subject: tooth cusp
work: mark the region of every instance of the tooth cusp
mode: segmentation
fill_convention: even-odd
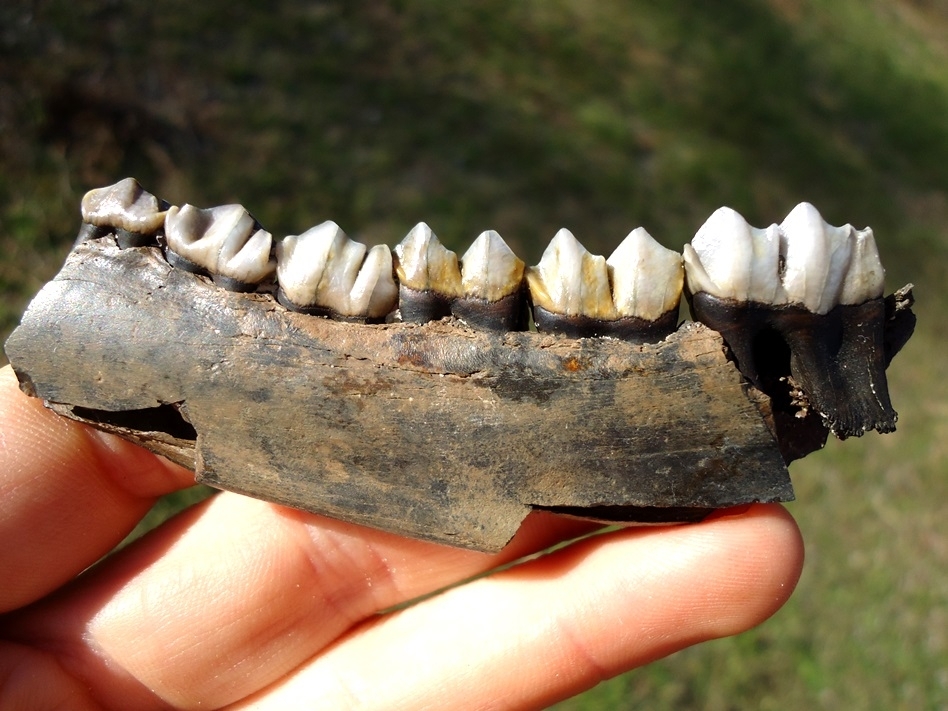
[[[261,227],[245,208],[235,204],[203,209],[186,204],[180,208],[173,206],[168,210],[165,223],[166,257],[171,265],[196,273],[209,274],[218,284],[232,291],[251,291],[274,274],[276,263],[272,256],[272,235]]]
[[[383,245],[378,245],[369,250],[362,244],[349,239],[336,223],[327,221],[308,230],[300,235],[289,235],[277,245],[277,262],[278,300],[290,310],[344,320],[364,322],[380,322],[394,309],[397,295],[393,274],[391,251]]]
[[[84,225],[77,242],[100,237],[114,232],[119,246],[125,248],[157,244],[157,236],[163,228],[169,205],[148,192],[133,178],[126,178],[112,185],[91,190],[85,194],[81,202],[81,212]]]

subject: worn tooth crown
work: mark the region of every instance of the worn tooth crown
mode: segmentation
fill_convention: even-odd
[[[448,299],[459,297],[463,295],[459,265],[456,253],[445,248],[427,224],[421,222],[415,226],[395,249],[395,268],[400,285],[416,291],[432,291]]]
[[[842,305],[853,305],[863,303],[872,299],[880,298],[884,292],[884,272],[872,229],[867,227],[863,230],[854,230],[852,259],[843,283],[839,301]]]
[[[390,250],[385,245],[378,245],[369,250],[362,244],[349,239],[335,222],[326,221],[299,235],[289,235],[277,245],[277,278],[283,295],[294,305],[305,308],[314,307],[324,308],[342,317],[380,319],[394,308],[397,291],[392,272],[392,258]]]
[[[568,229],[559,230],[544,252],[538,265],[527,269],[526,275],[533,303],[549,312],[570,316],[581,316],[610,320],[614,318],[615,312],[610,291],[608,268],[604,256],[590,254]]]
[[[786,297],[780,279],[780,233],[776,224],[764,229],[753,228],[739,213],[730,208],[722,207],[715,211],[698,231],[691,243],[684,246],[684,259],[690,293],[704,292],[722,298],[771,304],[786,303]]]
[[[882,295],[884,274],[871,229],[857,231],[850,225],[835,227],[825,222],[814,206],[801,202],[780,224],[763,229],[752,228],[736,211],[726,208],[718,209],[697,232],[691,244],[685,244],[684,257],[689,289],[692,294],[703,292],[716,297],[742,302],[753,302],[775,306],[789,304],[799,305],[816,314],[825,314],[836,306],[858,304]]]
[[[461,258],[461,288],[465,297],[480,299],[490,302],[498,301],[519,290],[523,279],[525,263],[517,257],[498,233],[492,229],[480,234]]]
[[[684,278],[681,254],[661,246],[644,228],[640,227],[631,232],[616,249],[607,261],[612,289],[612,299],[617,318],[632,317],[653,321],[670,311],[678,311]]]
[[[81,214],[84,222],[99,227],[120,228],[133,233],[148,234],[158,231],[164,225],[166,212],[157,198],[143,189],[136,179],[128,177],[110,186],[94,189],[86,193],[81,202]]]
[[[225,277],[244,284],[256,284],[273,275],[276,265],[271,256],[272,235],[258,225],[252,216],[240,205],[232,204],[203,209],[187,204],[180,208],[173,206],[168,211],[165,222],[166,241],[169,251],[214,275]]]
[[[843,279],[851,258],[852,246],[850,239],[851,227],[834,227],[825,222],[815,207],[808,203],[800,203],[789,213],[780,226],[783,237],[781,253],[784,257],[783,283],[790,303],[800,304],[813,313],[824,314],[837,305]]]
[[[780,226],[782,237],[781,252],[784,257],[785,269],[783,280],[789,302],[802,305],[813,313],[824,314],[839,304],[856,304],[882,295],[884,274],[871,230],[858,231],[848,224],[838,228],[828,224],[812,204],[800,203],[787,216]]]

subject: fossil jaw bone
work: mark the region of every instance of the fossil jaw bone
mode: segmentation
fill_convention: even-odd
[[[120,247],[124,248],[157,244],[156,235],[162,230],[169,205],[143,189],[136,179],[129,177],[109,186],[91,190],[85,194],[81,202],[81,212],[84,225],[77,241],[97,238],[114,231]]]
[[[261,227],[242,205],[232,204],[203,209],[187,204],[180,208],[170,207],[165,222],[166,256],[173,265],[197,273],[208,273],[221,286],[234,291],[250,291],[273,275],[277,264],[271,255],[272,235]]]
[[[827,224],[812,205],[801,202],[782,223],[763,230],[750,227],[739,214],[724,207],[713,214],[683,251],[693,316],[723,334],[744,376],[778,403],[788,407],[803,402],[799,417],[814,409],[824,425],[840,437],[858,436],[873,428],[884,433],[894,430],[897,417],[889,399],[885,371],[885,305],[882,299],[884,273],[871,229],[857,230],[850,225],[837,227]]]
[[[683,281],[683,272],[680,254],[661,246],[641,227],[629,234],[609,258],[590,254],[567,229],[561,229],[549,244],[537,266],[528,268],[526,272],[537,330],[556,332],[575,337],[605,335],[636,341],[659,341],[675,329]]]
[[[277,277],[279,285],[278,298],[282,304],[291,310],[355,321],[381,322],[396,307],[397,291],[393,276],[392,256],[388,247],[379,244],[369,250],[363,244],[350,240],[337,224],[327,220],[299,235],[288,236],[277,245]]]

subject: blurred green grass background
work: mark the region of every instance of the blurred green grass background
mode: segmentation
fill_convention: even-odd
[[[150,191],[173,202],[212,205],[241,201],[278,237],[333,218],[356,240],[396,244],[417,220],[426,220],[448,246],[462,250],[482,229],[495,228],[531,264],[558,227],[570,227],[592,252],[606,253],[639,224],[670,247],[680,248],[716,207],[730,205],[759,227],[779,220],[800,200],[812,201],[832,224],[872,225],[888,272],[887,290],[915,282],[919,330],[889,371],[893,400],[900,412],[899,433],[838,443],[791,467],[799,501],[790,505],[806,538],[808,558],[799,588],[787,606],[763,626],[742,636],[696,647],[604,684],[556,708],[565,709],[948,709],[948,406],[945,357],[948,254],[948,1],[931,0],[735,0],[726,4],[684,0],[656,3],[599,0],[447,3],[419,0],[246,3],[108,0],[3,0],[0,20],[0,337],[11,331],[30,296],[57,271],[78,227],[78,203],[85,190],[134,174]]]

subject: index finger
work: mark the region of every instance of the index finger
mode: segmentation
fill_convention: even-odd
[[[5,583],[0,588],[0,611],[8,611],[28,603],[52,591],[96,561],[124,538],[160,495],[194,484],[194,474],[187,470],[119,438],[60,417],[45,408],[40,400],[22,394],[10,366],[0,369],[0,569]]]

